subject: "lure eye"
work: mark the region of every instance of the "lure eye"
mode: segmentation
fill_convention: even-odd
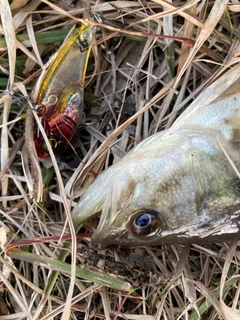
[[[57,140],[53,138],[49,138],[48,140],[51,146],[52,150],[56,149],[58,145]],[[46,150],[44,151],[48,151],[48,148],[46,144],[44,142],[43,148]]]
[[[136,215],[134,215],[134,217],[131,222],[131,229],[133,233],[140,235],[145,235],[149,234],[154,231],[155,231],[158,225],[159,220],[158,213],[153,212],[155,211],[152,211],[148,212],[141,212]]]
[[[50,104],[56,104],[58,100],[58,97],[54,94],[50,94],[47,99],[47,102]]]

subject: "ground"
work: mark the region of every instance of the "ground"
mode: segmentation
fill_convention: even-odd
[[[20,319],[140,319],[148,320],[169,319],[239,319],[239,255],[237,243],[215,243],[208,245],[192,244],[188,246],[173,245],[126,249],[122,248],[101,248],[90,243],[89,234],[75,242],[75,231],[71,222],[71,210],[97,173],[116,162],[137,144],[154,133],[171,127],[175,120],[199,94],[222,74],[239,63],[239,5],[232,1],[199,2],[133,1],[112,1],[119,10],[112,7],[108,1],[97,2],[93,1],[12,1],[2,0],[0,4],[1,26],[0,50],[1,124],[1,195],[0,214],[1,218],[0,241],[2,250],[0,281],[0,319],[8,319],[8,315]],[[57,52],[73,26],[88,18],[89,7],[104,18],[103,23],[97,27],[87,68],[85,83],[85,105],[81,123],[65,152],[55,160],[40,161],[36,155],[32,137],[37,131],[35,123],[37,86],[36,82],[52,55]],[[87,269],[87,276],[79,268],[75,279],[75,266]],[[86,226],[80,232],[88,232],[91,227]],[[57,259],[66,261],[66,265],[59,263]],[[108,286],[101,285],[106,281],[111,281]],[[67,241],[72,238],[72,246]],[[102,272],[101,276],[92,272]],[[114,279],[103,278],[108,275]]]

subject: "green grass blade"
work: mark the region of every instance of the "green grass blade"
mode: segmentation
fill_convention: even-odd
[[[62,261],[56,260],[48,257],[26,252],[16,248],[8,249],[8,255],[12,258],[36,264],[41,266],[45,265],[46,268],[55,270],[55,271],[63,273],[71,276],[71,265],[66,263]],[[121,291],[130,291],[131,285],[125,281],[103,273],[89,270],[78,267],[76,269],[76,276],[80,278],[94,282],[98,284],[104,285]]]

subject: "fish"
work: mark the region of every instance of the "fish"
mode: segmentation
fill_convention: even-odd
[[[118,162],[101,173],[94,181],[83,195],[77,205],[72,212],[72,219],[75,227],[98,218],[99,222],[91,238],[91,242],[106,245],[116,245],[132,247],[139,246],[181,244],[222,242],[240,239],[240,183],[238,172],[240,165],[240,80],[237,80],[229,87],[217,97],[196,112],[189,105],[190,112],[184,111],[170,129],[156,133],[140,143],[127,154]],[[208,92],[203,91],[202,97],[206,99]]]
[[[85,75],[94,35],[96,28],[91,19],[87,25],[83,24],[70,36],[60,49],[46,70],[39,79],[34,90],[33,100],[36,102],[35,109],[39,117],[41,118],[42,124],[55,155],[60,155],[65,151],[81,122],[83,117],[84,93],[84,85]],[[48,149],[43,137],[35,124],[35,128],[34,141],[37,153],[39,157],[44,159],[50,157]]]

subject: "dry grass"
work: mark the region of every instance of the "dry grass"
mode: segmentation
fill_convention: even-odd
[[[84,1],[57,1],[59,7],[55,7],[46,1],[36,1],[13,0],[10,7],[7,0],[0,0],[1,23],[0,28],[0,85],[2,90],[15,90],[19,92],[12,96],[10,91],[3,92],[0,98],[1,106],[1,169],[0,242],[2,250],[0,280],[0,319],[139,319],[144,320],[171,319],[239,319],[239,255],[237,243],[223,244],[180,246],[168,246],[122,250],[99,249],[90,245],[88,240],[82,240],[77,248],[70,216],[72,206],[90,182],[91,176],[90,171],[94,164],[97,171],[117,161],[135,145],[155,132],[170,127],[178,116],[202,90],[217,79],[220,74],[239,63],[239,6],[233,1],[200,2],[196,1],[169,3],[161,0],[147,1],[112,1],[121,11],[125,21],[123,41],[119,49],[112,53],[102,49],[102,45],[113,46],[114,39],[118,39],[117,28],[110,30],[99,28],[88,68],[86,92],[86,115],[89,125],[83,125],[72,142],[72,147],[59,160],[52,159],[54,167],[37,162],[31,142],[31,110],[27,99],[23,95],[30,95],[42,66],[59,47],[70,29],[85,14]],[[63,243],[61,237],[70,233],[73,241],[72,251],[68,251],[67,262],[83,266],[91,270],[99,270],[124,279],[138,287],[134,293],[123,292],[87,281],[76,279],[61,271],[54,280],[52,270],[43,263],[35,263],[13,259],[5,253],[8,245],[12,240],[26,239],[24,250],[43,256],[58,259]],[[91,1],[92,8],[121,27],[121,18],[106,1],[99,2]],[[140,36],[141,32],[147,34],[173,35],[179,37],[178,42],[149,36]],[[102,162],[95,164],[96,159],[107,146],[110,150]],[[24,136],[26,124],[26,144],[20,139]],[[35,239],[50,236],[45,242]],[[56,240],[53,236],[59,236],[60,240]],[[191,40],[182,41],[183,37]]]

